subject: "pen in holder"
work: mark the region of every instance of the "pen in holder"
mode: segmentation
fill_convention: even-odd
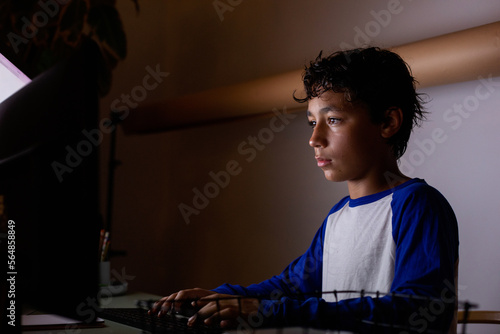
[[[111,279],[111,273],[109,257],[110,240],[110,236],[109,232],[103,229],[100,233],[99,252],[99,279],[100,293],[105,296],[112,296],[121,295],[126,293],[128,289],[128,283],[122,280]]]

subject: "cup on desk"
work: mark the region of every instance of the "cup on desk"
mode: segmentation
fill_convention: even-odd
[[[100,262],[99,263],[99,285],[102,286],[109,286],[111,282],[110,281],[110,262],[108,261],[102,261]]]

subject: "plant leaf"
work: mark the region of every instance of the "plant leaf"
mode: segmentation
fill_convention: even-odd
[[[118,12],[114,7],[103,5],[91,8],[88,15],[87,22],[96,35],[99,40],[107,44],[121,60],[126,57],[127,49],[126,37],[124,32],[122,23]]]
[[[76,34],[80,34],[83,28],[83,24],[87,10],[87,5],[85,1],[72,1],[66,6],[62,7],[61,17],[59,25],[59,30],[64,31],[68,31],[68,34],[72,35]]]

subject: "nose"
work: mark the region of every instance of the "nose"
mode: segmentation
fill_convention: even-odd
[[[317,124],[314,128],[314,129],[309,141],[309,145],[314,148],[319,147],[323,148],[327,146],[326,138],[324,134],[324,131],[320,125],[321,124]]]

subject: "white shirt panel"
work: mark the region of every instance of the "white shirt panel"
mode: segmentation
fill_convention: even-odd
[[[349,202],[342,208],[328,217],[325,233],[323,260],[323,273],[322,286],[323,292],[349,290],[373,292],[378,291],[382,293],[389,292],[394,275],[395,245],[392,234],[392,212],[391,208],[392,194],[373,202],[349,208]],[[353,293],[345,294],[338,294],[338,300],[361,297],[359,293]],[[323,298],[329,302],[336,302],[334,294],[323,293]]]

